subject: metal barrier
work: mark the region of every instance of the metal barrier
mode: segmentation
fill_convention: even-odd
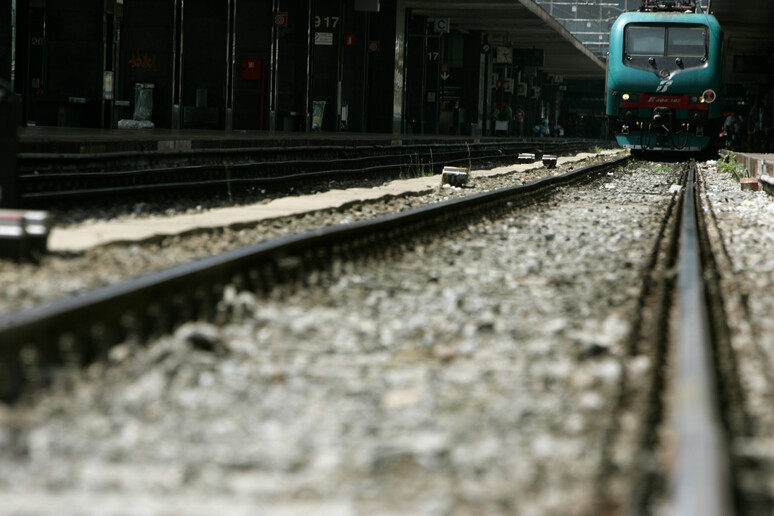
[[[20,118],[20,103],[18,97],[7,82],[0,80],[0,208],[20,208],[20,194],[18,184],[17,155],[17,128]]]

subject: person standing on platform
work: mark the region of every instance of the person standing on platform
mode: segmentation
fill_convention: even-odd
[[[525,113],[521,106],[517,106],[517,107],[514,113],[514,118],[516,125],[516,130],[519,137],[523,136],[524,125],[525,117]]]
[[[511,122],[513,117],[513,113],[512,109],[509,104],[504,104],[501,108],[499,115],[499,120],[507,123],[506,135],[511,135]]]

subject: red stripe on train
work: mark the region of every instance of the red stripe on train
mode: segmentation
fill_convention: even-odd
[[[688,94],[680,95],[661,95],[640,93],[637,101],[623,101],[619,104],[621,108],[645,108],[666,107],[675,109],[707,110],[707,105],[702,103],[690,103]]]

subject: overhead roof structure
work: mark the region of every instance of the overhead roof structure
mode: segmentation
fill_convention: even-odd
[[[709,0],[708,11],[714,14],[724,31],[724,83],[750,86],[759,83],[766,83],[774,79],[774,8],[770,0]]]
[[[412,9],[413,13],[431,18],[449,18],[452,28],[481,31],[492,35],[494,46],[505,43],[515,48],[536,48],[544,50],[544,66],[540,68],[547,73],[568,78],[603,78],[605,73],[605,64],[557,21],[532,0],[484,0],[480,1],[460,0],[406,0],[406,7]]]
[[[716,17],[723,28],[727,39],[762,39],[770,41],[774,40],[774,6],[770,0],[709,0],[709,10]]]

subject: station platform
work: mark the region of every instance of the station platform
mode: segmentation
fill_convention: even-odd
[[[204,213],[166,217],[152,217],[140,219],[115,221],[64,228],[53,227],[49,235],[48,250],[54,252],[82,252],[96,246],[119,243],[152,241],[161,238],[215,228],[245,225],[272,219],[322,210],[339,208],[358,201],[372,201],[387,197],[412,193],[417,194],[433,191],[441,186],[440,175],[402,180],[397,180],[372,188],[351,188],[343,190],[333,190],[311,195],[287,197],[276,199],[266,203],[216,209]],[[485,170],[472,170],[471,175],[472,179],[535,169],[543,166],[541,161],[519,164]],[[599,154],[610,155],[626,152],[615,148],[597,154],[585,153],[557,158],[557,166],[580,161]]]
[[[751,176],[758,178],[762,176],[774,176],[774,154],[760,153],[749,153],[735,152],[737,162],[742,163]]]

